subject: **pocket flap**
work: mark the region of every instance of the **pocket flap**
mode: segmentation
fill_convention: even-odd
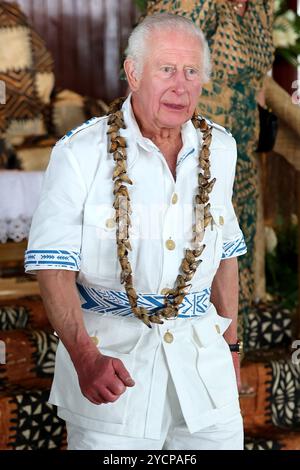
[[[84,210],[84,224],[86,225],[95,226],[107,231],[115,230],[115,223],[113,223],[115,215],[115,211],[114,208],[106,204],[86,204]]]
[[[213,314],[206,317],[201,317],[192,323],[192,327],[195,333],[197,339],[201,347],[207,347],[211,343],[217,340],[228,328],[232,321],[231,319],[223,317],[217,314]]]
[[[225,206],[221,205],[216,205],[218,206],[213,206],[210,208],[210,212],[213,218],[214,224],[220,227],[221,227],[224,225],[225,221]]]
[[[129,354],[135,351],[143,335],[144,330],[142,322],[141,322],[134,318],[130,318],[119,316],[114,316],[110,314],[105,315],[101,315],[85,312],[84,317],[85,324],[88,334],[95,339],[100,352],[112,352],[122,354]]]

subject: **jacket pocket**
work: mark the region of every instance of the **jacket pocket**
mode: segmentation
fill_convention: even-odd
[[[84,217],[81,256],[82,255],[81,270],[86,273],[95,276],[100,282],[110,280],[112,281],[119,280],[120,270],[119,262],[117,256],[116,229],[115,218],[115,211],[111,206],[98,204],[86,204],[84,211]],[[103,286],[108,284],[104,282]]]
[[[202,263],[199,266],[196,271],[192,282],[194,290],[205,287],[210,284],[218,268],[222,255],[222,249],[223,229],[222,231],[225,215],[225,207],[222,205],[213,205],[210,210],[212,217],[211,223],[206,228],[203,243],[205,248],[201,256]],[[202,284],[206,279],[208,284]]]
[[[222,255],[223,233],[223,228],[225,221],[225,207],[222,205],[213,205],[210,211],[213,219],[212,224],[212,229],[216,231],[215,241],[213,245],[213,250],[214,250],[212,258],[214,266],[218,266],[220,262]],[[208,227],[208,230],[211,230],[211,227]]]
[[[123,425],[126,421],[129,397],[130,397],[130,387],[113,403],[95,405],[82,395],[80,388],[76,371],[67,351],[60,341],[57,352],[54,381],[52,387],[50,401],[54,404],[86,418],[101,421],[104,423]],[[100,316],[85,314],[85,322],[89,335],[99,338],[98,347],[101,353],[121,360],[128,371],[133,378],[135,362],[135,352],[139,345],[143,334],[143,325],[138,323],[134,318],[132,322],[125,318],[120,317]]]
[[[231,354],[228,345],[224,339],[223,334],[231,322],[231,320],[223,317],[215,313],[215,314],[200,318],[192,322],[192,340],[197,351],[197,371],[205,386],[212,400],[217,408],[225,406],[238,398],[238,393],[236,377]]]
[[[92,312],[90,313],[85,313],[84,318],[85,324],[88,334],[94,338],[98,348],[101,353],[118,357],[124,355],[133,355],[142,339],[145,327],[141,321],[133,317],[124,317],[111,314],[100,315]]]

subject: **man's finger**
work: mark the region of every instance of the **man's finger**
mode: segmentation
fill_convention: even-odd
[[[119,394],[115,394],[111,392],[108,388],[106,388],[102,390],[101,395],[102,399],[108,403],[115,402],[120,396]]]
[[[119,395],[123,394],[126,390],[126,386],[124,384],[122,380],[121,381],[117,375],[114,376],[114,381],[110,383],[107,385],[107,389],[113,394],[115,395]]]
[[[126,386],[127,386],[131,387],[135,385],[135,383],[133,379],[131,377],[129,373],[126,369],[121,360],[113,358],[113,359],[112,363],[115,370],[116,375],[119,377],[124,384]]]
[[[90,396],[85,395],[86,398],[91,402],[96,405],[99,405],[103,403],[107,403],[107,401],[104,401],[101,396],[90,395]]]

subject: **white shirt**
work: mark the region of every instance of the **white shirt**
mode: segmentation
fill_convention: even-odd
[[[212,304],[203,317],[180,318],[156,325],[150,330],[138,319],[131,317],[114,317],[83,310],[85,324],[89,335],[99,338],[101,353],[120,358],[136,383],[115,402],[107,405],[94,405],[81,394],[75,369],[65,348],[60,341],[56,357],[55,375],[49,402],[59,406],[59,416],[80,426],[105,432],[138,437],[159,438],[169,372],[174,382],[183,413],[190,432],[194,432],[234,413],[239,409],[237,389],[231,354],[222,335],[231,321],[218,315]],[[94,288],[124,291],[119,279],[120,271],[115,238],[115,228],[110,226],[113,215],[113,176],[114,162],[107,150],[107,117],[93,119],[71,132],[55,145],[45,177],[40,202],[33,219],[26,256],[26,271],[33,273],[40,269],[64,269],[78,271],[77,283]],[[192,240],[192,202],[197,190],[199,146],[202,140],[200,131],[196,131],[190,120],[182,126],[183,146],[178,156],[175,181],[163,156],[153,142],[142,136],[134,117],[129,97],[123,105],[126,130],[120,130],[127,142],[128,174],[134,184],[128,187],[133,211],[131,233],[132,250],[129,254],[137,292],[159,294],[162,288],[172,287],[177,276],[184,252]],[[211,148],[211,171],[216,183],[210,196],[211,210],[214,222],[206,231],[204,241],[206,247],[201,257],[203,261],[198,268],[192,281],[191,292],[199,292],[210,287],[221,259],[242,254],[247,250],[231,202],[236,160],[236,144],[231,135],[218,125],[211,123],[213,127]],[[164,341],[164,334],[168,328],[174,334],[174,340],[170,345]],[[171,251],[166,243],[170,238],[176,245]]]

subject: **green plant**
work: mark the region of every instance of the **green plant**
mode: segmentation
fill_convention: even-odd
[[[286,0],[275,0],[275,10],[273,30],[273,37],[276,50],[275,52],[277,56],[280,56],[296,67],[300,64],[298,57],[300,53],[300,16],[290,9],[288,7]]]
[[[142,13],[144,13],[146,11],[147,5],[147,0],[134,0],[135,3]]]

